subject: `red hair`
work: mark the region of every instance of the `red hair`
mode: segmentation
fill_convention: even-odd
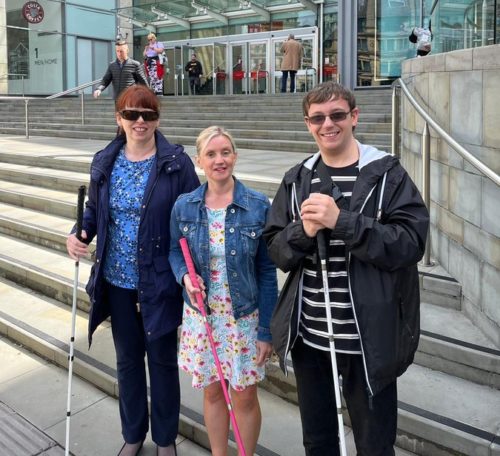
[[[150,109],[160,114],[160,104],[158,98],[151,89],[142,84],[137,84],[129,87],[120,94],[116,102],[115,108],[117,113],[123,110],[127,107],[130,108],[139,108]]]

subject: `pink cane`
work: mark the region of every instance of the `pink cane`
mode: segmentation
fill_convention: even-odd
[[[203,320],[215,362],[223,392],[225,398],[229,413],[240,456],[246,456],[245,450],[236,420],[222,370],[221,364],[218,356],[210,325],[207,318],[207,315],[201,293],[197,293],[196,296],[197,304]],[[186,238],[181,238],[179,241],[192,285],[196,288],[200,288],[187,240]]]

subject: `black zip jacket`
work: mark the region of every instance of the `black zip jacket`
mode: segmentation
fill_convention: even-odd
[[[417,188],[396,158],[375,148],[357,143],[360,152],[359,175],[354,186],[348,210],[341,209],[336,226],[332,231],[332,238],[343,240],[346,244],[349,287],[353,308],[360,339],[369,395],[375,395],[404,372],[412,362],[418,343],[420,331],[419,310],[420,302],[417,263],[423,256],[429,223],[429,215]],[[282,369],[286,372],[286,358],[297,337],[300,317],[303,258],[316,252],[316,239],[305,235],[300,216],[300,205],[309,196],[312,172],[319,157],[319,152],[287,172],[274,199],[263,235],[267,242],[270,256],[278,267],[289,274],[278,300],[271,322],[271,331],[274,349],[279,356]],[[378,213],[379,200],[382,195],[381,213]]]
[[[102,92],[111,82],[113,86],[113,98],[116,100],[122,91],[128,87],[137,83],[141,84],[148,85],[143,69],[143,66],[137,61],[129,58],[120,66],[118,59],[110,63],[98,87]]]
[[[173,205],[180,194],[189,192],[198,187],[199,183],[192,161],[180,145],[170,144],[160,132],[156,130],[155,139],[157,149],[155,160],[148,179],[144,193],[137,240],[137,259],[139,270],[138,297],[146,338],[150,341],[157,339],[180,325],[182,316],[183,300],[181,287],[177,284],[168,259],[170,240],[170,216]],[[91,166],[88,199],[84,213],[82,225],[87,234],[86,242],[90,243],[97,236],[95,259],[86,289],[91,301],[88,336],[90,346],[94,330],[110,315],[106,283],[103,276],[103,263],[106,257],[107,237],[109,218],[109,203],[110,179],[116,157],[127,139],[121,134],[94,156]]]

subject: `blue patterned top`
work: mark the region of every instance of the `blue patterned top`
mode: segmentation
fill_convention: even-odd
[[[115,162],[111,176],[109,201],[110,213],[107,248],[104,267],[104,278],[110,283],[118,287],[129,289],[136,289],[138,281],[137,248],[137,241],[142,200],[150,172],[155,159],[155,155],[145,160],[134,162],[128,160],[122,147]]]

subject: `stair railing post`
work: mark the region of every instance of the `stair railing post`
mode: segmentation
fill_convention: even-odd
[[[430,130],[427,122],[425,122],[422,137],[422,184],[423,200],[430,213],[431,208],[430,189],[430,166],[431,162],[430,157]],[[426,247],[422,261],[422,266],[431,266],[432,264],[430,258],[431,252],[430,241],[430,237],[428,232]]]
[[[395,83],[393,86],[392,95],[392,120],[391,143],[391,153],[400,159],[401,154],[400,145],[400,116],[401,90],[399,84]]]
[[[80,93],[81,107],[81,124],[84,125],[85,123],[85,115],[84,98],[84,92],[83,89]]]
[[[26,139],[29,139],[29,120],[28,107],[29,99],[24,99],[25,105],[25,135]]]

